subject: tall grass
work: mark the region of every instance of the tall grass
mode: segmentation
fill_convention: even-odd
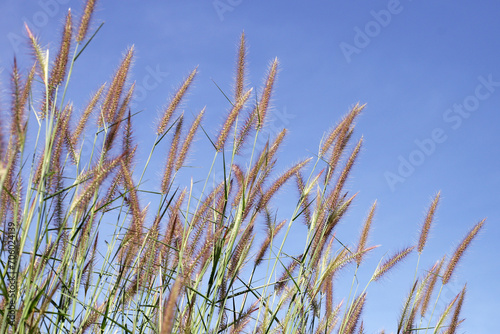
[[[368,298],[368,286],[380,279],[412,253],[422,256],[440,194],[433,200],[421,229],[418,245],[410,245],[383,259],[364,288],[354,279],[367,254],[375,248],[367,243],[375,215],[376,203],[370,209],[357,242],[336,239],[335,229],[357,197],[344,188],[364,141],[354,134],[355,122],[365,106],[357,104],[325,135],[315,156],[295,163],[283,171],[276,170],[279,149],[287,134],[284,129],[259,150],[257,143],[265,125],[279,65],[277,59],[272,61],[259,94],[245,85],[246,58],[245,35],[241,36],[237,55],[234,93],[225,95],[231,105],[217,135],[212,138],[203,126],[204,108],[191,120],[178,110],[197,73],[195,68],[179,86],[155,126],[157,130],[147,161],[137,161],[138,146],[133,138],[137,112],[129,107],[134,91],[134,84],[128,84],[135,48],[126,51],[110,83],[99,86],[79,114],[67,95],[73,69],[80,54],[93,39],[88,27],[96,1],[87,0],[79,25],[74,26],[72,13],[68,11],[59,48],[53,60],[26,26],[34,57],[31,69],[24,76],[15,61],[11,73],[11,103],[8,116],[2,118],[0,141],[0,210],[2,241],[0,289],[0,333],[364,333],[363,310]],[[455,333],[463,321],[460,314],[466,287],[452,300],[440,315],[435,312],[442,288],[448,283],[462,255],[484,224],[484,220],[473,227],[448,260],[444,257],[428,270],[417,268],[397,324],[397,333]],[[195,136],[212,143],[214,157],[200,193],[191,184],[180,185],[178,175],[193,171],[184,165]],[[288,217],[278,217],[272,207],[284,184],[296,184],[296,201],[281,211],[289,212]],[[336,276],[348,266],[355,269],[351,291],[344,291],[342,302],[333,297]],[[150,161],[162,158],[165,162],[161,179],[153,189],[143,187],[143,175],[151,172]],[[289,237],[296,224],[304,224],[307,233],[300,241]],[[218,170],[223,174],[222,182],[213,186],[209,181]],[[85,159],[81,151],[84,146],[92,146],[90,158]],[[289,254],[284,251],[291,242],[298,253]],[[103,236],[109,222],[113,222],[113,233]],[[152,200],[153,205],[145,205],[144,197]]]

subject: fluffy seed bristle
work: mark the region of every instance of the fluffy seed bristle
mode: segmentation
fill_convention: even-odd
[[[174,111],[175,111],[181,102],[183,98],[191,84],[194,78],[197,73],[197,68],[195,68],[189,75],[185,80],[182,85],[178,90],[170,102],[161,119],[158,125],[157,134],[160,135],[164,133],[167,127],[168,123],[172,116]]]
[[[485,218],[483,220],[476,224],[467,235],[459,245],[455,251],[447,267],[444,272],[442,280],[443,284],[447,284],[449,281],[459,261],[472,241],[481,229],[485,222]]]
[[[434,214],[440,198],[440,192],[438,192],[438,193],[435,197],[429,209],[427,214],[420,234],[417,251],[420,253],[422,252],[428,237],[428,232],[429,234],[431,224],[433,220]]]
[[[63,81],[66,74],[66,71],[71,43],[72,29],[72,20],[71,11],[69,8],[65,23],[63,33],[62,39],[59,51],[56,57],[55,63],[52,69],[51,75],[49,81],[49,85],[52,90]]]
[[[104,123],[108,123],[112,122],[118,107],[119,102],[122,95],[123,90],[132,62],[134,51],[134,46],[131,46],[127,51],[119,67],[114,76],[111,84],[105,97],[103,102],[102,107],[101,115],[98,120],[98,126],[102,126]]]
[[[358,246],[356,252],[358,254],[355,259],[357,263],[358,267],[361,263],[363,258],[363,254],[365,254],[361,252],[365,249],[368,236],[375,210],[377,202],[375,201],[371,208],[367,218],[366,218],[358,244]]]
[[[257,130],[258,129],[262,128],[269,107],[272,91],[276,76],[277,72],[278,63],[278,59],[275,58],[272,63],[268,73],[267,79],[261,99],[258,105],[258,116],[256,126]]]
[[[352,309],[350,311],[345,320],[345,325],[343,333],[355,334],[354,333],[355,331],[360,319],[360,317],[366,301],[366,293],[363,293],[363,294],[359,296],[354,300]]]
[[[25,28],[26,30],[31,43],[36,60],[37,60],[40,71],[40,75],[42,79],[42,80],[45,84],[47,77],[47,61],[48,61],[45,54],[43,53],[41,48],[37,39],[32,33],[27,24],[25,22]],[[44,112],[43,110],[42,113]]]
[[[87,0],[86,4],[85,5],[84,13],[82,16],[78,30],[76,41],[79,43],[84,40],[87,34],[90,23],[91,18],[93,13],[94,13],[95,7],[97,0]]]
[[[420,313],[423,318],[424,316],[427,311],[433,291],[438,278],[440,275],[441,270],[444,263],[444,256],[438,263],[436,267],[436,263],[431,270],[430,269],[429,275],[431,275],[429,281],[428,279],[423,298],[422,299],[422,304],[420,309]]]
[[[351,110],[344,118],[341,122],[333,131],[323,146],[322,152],[325,153],[327,152],[332,143],[335,138],[335,144],[332,151],[330,158],[328,160],[328,169],[324,179],[330,183],[331,177],[336,169],[337,165],[340,160],[349,139],[352,133],[353,129],[353,123],[356,117],[360,114],[364,107],[363,105],[356,104]]]
[[[466,285],[465,285],[461,292],[456,306],[449,326],[446,332],[446,334],[455,334],[458,326],[460,322],[459,318],[464,299],[466,291]]]
[[[363,105],[356,104],[347,115],[345,115],[339,123],[332,129],[324,142],[320,151],[320,157],[324,155],[330,148],[333,143],[337,138],[341,132],[341,131],[345,131],[346,127],[349,128],[354,120],[360,113],[364,107]]]
[[[174,316],[176,309],[175,305],[180,294],[182,287],[182,280],[181,275],[178,275],[174,283],[167,300],[165,301],[163,317],[162,318],[161,334],[168,334],[172,333],[172,329],[174,324]]]
[[[235,96],[235,101],[240,100],[244,90],[245,65],[246,50],[245,43],[245,35],[243,31],[240,39],[240,43],[238,52],[237,65],[236,73]]]
[[[73,133],[72,140],[73,146],[77,146],[76,145],[82,134],[85,127],[90,116],[94,110],[103,92],[106,85],[104,83],[98,90],[95,94],[93,94],[82,115],[80,118],[76,128]]]
[[[363,137],[361,137],[356,146],[349,157],[349,158],[336,183],[335,187],[327,199],[327,203],[329,207],[335,207],[346,181],[360,151],[363,141]],[[331,169],[328,170],[331,171]]]
[[[294,175],[308,163],[312,159],[310,158],[298,163],[294,166],[289,169],[280,176],[270,187],[262,196],[261,199],[257,205],[258,210],[265,208],[267,204],[271,198],[281,187],[290,177]]]
[[[175,169],[176,171],[180,169],[183,165],[190,147],[194,138],[194,136],[198,128],[203,117],[205,110],[205,106],[200,112],[193,123],[192,124],[186,137],[181,147],[179,154],[179,156],[176,162]]]
[[[223,148],[233,125],[240,112],[250,95],[253,89],[250,89],[235,103],[228,115],[219,133],[218,138],[216,144],[217,151],[221,151]]]
[[[416,246],[412,246],[404,249],[403,250],[398,252],[390,258],[384,262],[381,266],[378,267],[374,274],[372,278],[373,281],[377,281],[379,279],[391,269],[398,263],[401,261],[408,255],[412,252],[415,247]]]
[[[104,145],[106,154],[112,147],[117,135],[119,127],[121,126],[126,111],[129,103],[133,95],[135,87],[135,81],[129,89],[127,93],[120,106],[110,120],[111,124],[107,133],[105,145]]]
[[[241,154],[241,151],[252,129],[252,125],[254,124],[254,121],[257,116],[257,108],[254,108],[247,116],[235,139],[235,148],[236,154]]]
[[[168,191],[174,167],[175,160],[177,155],[179,140],[181,132],[183,120],[182,114],[178,120],[177,126],[176,127],[174,136],[172,140],[164,174],[162,179],[161,188],[161,192],[165,195]]]
[[[255,257],[254,265],[255,267],[259,265],[262,261],[265,254],[268,249],[271,242],[274,238],[284,226],[287,220],[286,219],[281,222],[274,228],[271,226],[268,227],[268,230],[266,239],[265,239]]]

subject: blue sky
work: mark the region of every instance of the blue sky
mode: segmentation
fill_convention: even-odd
[[[71,95],[76,105],[83,106],[92,91],[109,79],[127,47],[134,44],[137,49],[132,78],[139,86],[134,107],[144,111],[136,125],[136,136],[141,144],[149,148],[154,121],[171,92],[196,65],[200,71],[184,108],[187,113],[195,113],[207,105],[206,127],[215,133],[229,105],[212,81],[228,92],[232,86],[236,46],[241,32],[245,31],[249,48],[249,86],[261,88],[264,73],[274,56],[280,60],[280,70],[273,100],[273,117],[268,125],[270,135],[286,126],[290,131],[280,158],[289,165],[316,152],[321,136],[357,101],[368,104],[358,123],[355,137],[364,136],[364,147],[348,185],[353,192],[360,191],[354,206],[338,231],[339,238],[357,238],[359,227],[372,202],[377,198],[378,204],[371,241],[382,246],[371,255],[367,270],[367,277],[383,254],[415,242],[418,229],[433,195],[441,189],[442,197],[421,268],[425,268],[446,253],[450,254],[467,231],[482,218],[487,218],[487,225],[468,251],[445,295],[449,299],[459,292],[464,283],[469,282],[463,314],[467,319],[460,332],[475,333],[497,332],[496,311],[500,309],[498,249],[494,246],[500,236],[500,149],[500,74],[499,3],[492,1],[292,1],[219,0],[215,1],[102,1],[94,17],[93,30],[104,20],[103,28],[83,55],[75,71]],[[0,47],[1,89],[6,91],[14,54],[27,67],[30,57],[23,29],[25,19],[41,39],[42,45],[54,47],[58,43],[65,11],[69,5],[77,16],[83,7],[80,0],[1,0],[0,5]],[[414,255],[384,282],[370,288],[365,318],[369,334],[383,327],[393,330],[402,301],[410,287],[416,260]],[[205,151],[196,147],[190,157],[192,164],[203,165]],[[5,109],[7,98],[3,93],[0,102]],[[197,144],[206,145],[200,135]],[[338,299],[346,294],[337,291]]]

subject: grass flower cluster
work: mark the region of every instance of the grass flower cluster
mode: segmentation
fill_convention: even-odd
[[[259,94],[245,84],[247,51],[242,34],[237,53],[234,93],[225,95],[231,104],[217,135],[212,138],[203,126],[203,119],[209,111],[202,110],[191,120],[178,110],[198,73],[197,67],[187,75],[154,126],[156,131],[147,161],[139,162],[133,128],[137,111],[130,108],[135,85],[130,83],[130,71],[134,55],[133,46],[126,51],[109,84],[98,85],[87,105],[76,109],[67,93],[72,71],[80,55],[93,39],[89,26],[96,2],[87,0],[79,23],[75,25],[71,11],[66,14],[60,45],[53,58],[26,26],[34,63],[25,76],[14,61],[11,73],[11,105],[1,124],[0,143],[0,217],[1,225],[0,290],[0,333],[364,333],[363,310],[369,299],[368,288],[413,253],[423,254],[440,195],[433,200],[423,223],[417,245],[408,246],[383,259],[361,290],[357,278],[341,300],[334,298],[335,279],[346,267],[357,270],[363,265],[366,255],[376,247],[367,243],[375,219],[376,201],[370,209],[357,242],[338,241],[334,232],[357,196],[346,191],[345,185],[362,147],[363,138],[355,139],[355,122],[365,106],[357,104],[325,135],[315,156],[295,163],[285,170],[276,170],[279,149],[288,133],[284,129],[259,150],[256,144],[265,126],[279,66],[277,58],[272,61]],[[434,314],[441,290],[450,280],[460,259],[484,224],[484,220],[473,227],[449,258],[444,257],[427,270],[417,268],[397,324],[397,333],[456,333],[463,319],[460,313],[466,291],[465,287],[440,314]],[[211,143],[214,157],[200,193],[194,191],[193,184],[180,185],[178,176],[192,171],[185,165],[195,136]],[[285,184],[296,184],[296,202],[280,211],[289,214],[279,218],[272,206]],[[164,160],[164,169],[156,188],[144,188],[143,176],[150,171],[151,159]],[[307,231],[302,240],[290,240],[290,233],[296,224],[303,224]],[[209,180],[216,171],[222,171],[223,177],[219,184],[211,185]],[[287,254],[284,247],[292,241],[298,254]],[[83,146],[92,146],[90,158],[83,159]],[[114,232],[104,236],[108,223],[113,222]]]

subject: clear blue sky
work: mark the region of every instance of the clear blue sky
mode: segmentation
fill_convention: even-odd
[[[280,71],[273,101],[274,109],[270,133],[285,126],[290,132],[281,156],[289,165],[316,151],[322,135],[357,101],[368,104],[357,126],[356,138],[364,135],[365,145],[348,187],[360,192],[353,208],[337,234],[342,239],[357,238],[359,227],[372,202],[377,199],[379,203],[371,242],[383,246],[371,255],[367,271],[368,276],[381,256],[416,241],[418,228],[433,195],[441,189],[442,198],[421,268],[426,268],[445,253],[449,254],[473,224],[486,217],[487,225],[467,253],[445,295],[449,301],[468,281],[468,292],[462,313],[467,319],[460,332],[475,333],[498,333],[497,315],[500,305],[498,248],[500,212],[500,65],[500,3],[491,0],[443,1],[252,1],[246,0],[176,1],[100,0],[93,22],[93,30],[104,20],[104,27],[83,55],[75,72],[72,98],[80,108],[99,84],[109,79],[126,47],[134,44],[137,50],[132,79],[138,82],[135,110],[144,110],[136,127],[136,137],[148,149],[154,121],[172,90],[198,64],[200,72],[185,108],[186,112],[195,113],[207,105],[206,127],[216,129],[228,106],[212,80],[226,90],[231,90],[236,46],[240,33],[245,30],[249,47],[249,85],[259,88],[270,60],[279,57]],[[29,57],[23,26],[24,19],[41,38],[43,46],[58,44],[66,8],[70,5],[77,16],[83,6],[79,0],[1,0],[0,5],[0,61],[2,90],[6,91],[14,53],[27,66]],[[410,287],[417,257],[411,257],[396,273],[370,289],[364,319],[370,334],[383,327],[392,332],[403,299]],[[203,164],[203,151],[196,148],[190,158],[194,166]],[[2,108],[6,107],[9,98],[2,94]],[[337,299],[346,294],[336,291]]]

